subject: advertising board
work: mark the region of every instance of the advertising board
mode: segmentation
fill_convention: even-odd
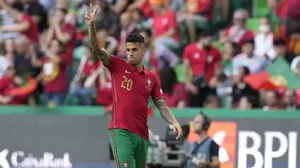
[[[93,168],[109,167],[109,138],[107,128],[109,122],[109,118],[101,116],[44,115],[0,115],[0,168],[4,168],[23,167],[21,168],[63,167],[82,168],[86,167]],[[216,118],[211,127],[209,133],[220,146],[220,159],[222,163],[222,168],[236,167],[239,168],[300,168],[299,144],[298,135],[300,131],[299,123],[299,119],[261,119],[257,118],[253,119],[234,118],[236,119],[220,118]],[[150,118],[148,122],[151,129],[154,133],[159,135],[161,139],[164,139],[167,125],[163,119],[159,118]],[[179,118],[180,123],[185,124],[192,120],[192,118]],[[196,136],[191,134],[189,138]]]

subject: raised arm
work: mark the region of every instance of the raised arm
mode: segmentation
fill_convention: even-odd
[[[178,135],[176,139],[179,139],[182,135],[182,129],[178,122],[175,118],[171,111],[165,102],[166,101],[162,98],[160,98],[155,101],[155,105],[156,105],[163,119],[170,124],[171,124],[174,131],[174,132],[178,132]]]
[[[92,5],[90,2],[90,12],[87,12],[85,16],[86,21],[89,26],[88,30],[89,34],[89,40],[92,51],[94,53],[100,58],[103,64],[103,65],[108,66],[111,58],[111,54],[110,54],[103,48],[102,47],[104,46],[100,46],[96,36],[95,24],[95,16],[97,12],[99,7],[97,6],[95,10],[92,9]]]

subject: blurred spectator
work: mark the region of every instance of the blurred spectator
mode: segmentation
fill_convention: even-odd
[[[75,1],[76,9],[76,19],[75,23],[77,31],[77,38],[82,39],[84,38],[84,36],[88,31],[88,25],[85,21],[85,15],[89,10],[89,1],[87,0],[77,0]],[[79,36],[81,37],[78,37]]]
[[[243,40],[242,49],[242,53],[233,58],[233,74],[236,75],[241,67],[243,66],[247,67],[250,71],[252,73],[256,73],[260,72],[266,68],[268,64],[267,59],[264,57],[260,57],[255,55],[254,50],[254,40],[248,39],[244,41]]]
[[[48,19],[47,14],[43,7],[42,7],[40,3],[35,0],[20,0],[23,4],[24,5],[24,9],[25,13],[26,13],[32,17],[32,18],[38,26],[39,32],[42,33],[47,27]]]
[[[292,62],[291,64],[291,68],[294,72],[295,73],[300,77],[300,54],[299,56],[295,57]]]
[[[84,85],[85,82],[87,78],[98,70],[101,65],[100,66],[101,63],[98,57],[94,56],[90,48],[88,48],[87,47],[85,56],[83,57],[82,58],[80,63],[76,74],[75,77],[72,82],[74,82],[75,87],[71,90],[71,93],[79,99],[80,105],[92,105],[92,97],[93,93],[96,93],[96,87],[85,88]]]
[[[274,40],[274,46],[276,53],[276,57],[284,57],[287,61],[290,65],[295,57],[295,55],[289,52],[288,51],[287,45],[286,41],[280,38],[278,38]]]
[[[132,12],[132,17],[134,22],[137,26],[137,29],[140,30],[147,28],[151,28],[151,19],[146,20],[144,17],[143,13],[141,9],[137,8],[138,9],[134,9]]]
[[[44,10],[46,10],[47,13],[51,11],[55,6],[55,4],[57,0],[38,0],[39,3],[43,6]]]
[[[179,13],[185,10],[185,1],[183,0],[166,0],[166,4],[169,5],[170,9],[172,9],[175,13]]]
[[[213,33],[209,31],[203,31],[197,43],[192,43],[185,47],[183,57],[183,61],[185,81],[187,91],[190,93],[190,106],[194,107],[195,106],[202,106],[204,100],[209,90],[207,86],[209,82],[212,78],[221,60],[221,55],[218,49],[212,46]],[[192,77],[191,79],[189,73],[192,69]]]
[[[233,108],[237,107],[238,103],[239,103],[241,98],[244,96],[252,96],[257,100],[259,97],[258,92],[251,88],[251,86],[247,84],[244,80],[244,77],[248,75],[250,72],[248,68],[246,67],[240,67],[238,71],[238,75],[233,79],[235,79],[234,84],[232,88],[232,101],[231,103]]]
[[[243,9],[238,9],[240,10],[236,10],[233,17],[233,25],[226,29],[224,35],[220,40],[220,43],[223,44],[227,41],[229,41],[237,43],[240,45],[242,45],[243,41],[246,39],[253,39],[254,37],[254,36],[253,32],[249,29],[247,28],[246,24],[248,17],[248,13],[247,11]]]
[[[51,17],[49,21],[50,22],[50,26],[47,32],[46,41],[41,45],[48,46],[53,39],[57,39],[58,40],[64,44],[66,48],[66,53],[70,55],[72,60],[72,58],[73,50],[75,46],[75,36],[76,28],[71,25],[65,22],[65,18],[67,14],[67,10],[62,8],[56,8],[50,16]],[[72,63],[72,62],[73,61],[69,62]]]
[[[0,7],[0,20],[1,22],[0,27],[3,26],[3,27],[15,25],[17,21],[16,20],[15,18],[10,15],[9,15],[8,11],[5,10]],[[0,41],[3,40],[14,38],[16,38],[19,34],[19,32],[6,32],[0,31]]]
[[[22,13],[23,9],[24,8],[22,4],[15,4],[14,8],[13,8],[5,3],[4,1],[0,1],[0,8],[2,8],[8,12],[17,22],[17,24],[9,25],[5,25],[0,27],[0,32],[20,32],[24,34],[34,43],[38,43],[39,39],[38,34],[38,27],[36,23],[32,18],[32,17],[24,13]]]
[[[188,107],[188,98],[187,93],[185,89],[184,84],[180,84],[178,83],[175,71],[170,67],[169,66],[165,66],[160,72],[160,78],[162,89],[164,93],[164,97],[166,102],[169,107],[174,107],[181,108]]]
[[[25,94],[15,95],[11,94],[14,89],[18,89],[19,88],[24,84],[24,80],[23,75],[19,74],[21,73],[16,73],[15,68],[14,70],[13,66],[9,65],[5,70],[5,73],[3,77],[1,78],[0,79],[0,105],[24,105],[26,102],[27,96],[29,95]]]
[[[281,37],[285,36],[284,31],[284,27],[283,22],[284,24],[284,19],[286,18],[287,6],[287,0],[268,0],[268,2],[267,4],[269,8],[269,13],[268,11],[267,17],[270,22],[271,27],[274,31],[277,36],[281,36]]]
[[[5,45],[4,43],[0,43],[0,77],[1,79],[2,75],[3,77],[6,70],[11,64],[9,60],[9,59],[6,58],[5,53]]]
[[[204,0],[198,1],[192,0],[189,0],[185,1],[185,10],[179,13],[178,16],[178,21],[180,22],[184,22],[188,30],[189,40],[190,42],[194,42],[196,41],[197,33],[196,29],[206,28],[208,24],[211,20],[213,16],[213,15],[215,0]]]
[[[147,19],[148,19],[152,17],[153,16],[153,12],[150,5],[149,0],[134,0],[134,2],[127,7],[129,8],[127,8],[129,12],[131,12],[135,10],[140,9],[138,10],[142,12],[142,13],[146,20]]]
[[[96,99],[97,104],[100,105],[108,106],[113,104],[113,98],[112,81],[110,73],[107,68],[106,68],[102,65],[100,65],[99,69],[96,70],[98,71],[94,71],[86,80],[84,84],[84,88],[89,89],[95,87],[97,88],[97,92]]]
[[[179,47],[180,39],[179,29],[178,26],[175,12],[167,7],[165,3],[166,3],[165,0],[150,0],[150,3],[152,8],[154,12],[153,21],[153,26],[155,42],[155,45],[163,45],[173,50],[177,49]]]
[[[152,61],[157,61],[158,69],[161,70],[167,65],[171,67],[171,68],[175,68],[175,67],[179,62],[180,61],[178,57],[168,48],[162,45],[157,45],[155,49],[155,51],[151,51],[154,50],[153,45],[152,33],[150,29],[144,29],[140,31],[140,34],[144,37],[146,45],[147,50],[144,56],[144,66],[151,69],[151,65],[156,64]],[[152,56],[153,53],[155,58],[151,58]]]
[[[100,72],[99,79],[99,83],[100,83],[98,87],[97,98],[97,103],[100,105],[109,105],[113,104],[113,96],[112,83],[111,76],[107,68],[102,68]]]
[[[220,99],[215,95],[208,95],[205,100],[204,103],[204,108],[220,108],[222,107]]]
[[[93,93],[96,93],[96,87],[85,88],[84,85],[84,84],[88,77],[97,71],[101,65],[100,61],[97,56],[96,58],[89,47],[86,50],[86,54],[81,60],[79,66],[77,70],[77,75],[76,73],[75,77],[72,82],[74,82],[75,87],[71,90],[71,94],[72,94],[78,98],[81,105],[92,105],[92,97]]]
[[[34,55],[32,55],[31,59],[33,64],[37,67],[42,67],[41,74],[39,75],[39,79],[42,79],[44,83],[45,100],[46,104],[50,105],[50,104],[54,103],[56,105],[62,105],[64,101],[66,95],[67,89],[67,65],[70,65],[70,54],[66,52],[67,49],[65,48],[63,43],[57,40],[52,40],[50,43],[49,47],[45,46],[44,45],[42,49],[45,55],[45,56],[40,59],[39,59]]]
[[[16,54],[14,43],[14,40],[12,39],[7,39],[7,41],[6,39],[4,43],[5,43],[4,53],[5,51],[4,55],[7,56],[5,57],[11,61],[13,61],[14,57]]]
[[[137,26],[134,22],[132,16],[129,12],[128,12],[121,14],[121,28],[120,35],[118,41],[118,45],[117,56],[124,59],[127,59],[126,44],[126,39],[129,34],[134,33],[137,31]]]
[[[267,111],[272,110],[280,109],[282,108],[282,104],[280,102],[280,94],[275,91],[271,90],[273,91],[269,90],[271,91],[267,91],[266,93],[264,102],[265,106],[264,105],[263,110]]]
[[[99,29],[98,27],[97,34],[97,38],[100,43],[100,45],[101,43],[110,54],[115,55],[117,51],[118,44],[117,40],[113,37],[108,35],[108,30],[105,28],[104,27],[100,27]]]
[[[290,52],[297,55],[300,54],[300,20],[299,22],[299,27],[288,37],[290,37],[289,40],[288,48]]]
[[[233,58],[240,53],[240,49],[238,45],[235,43],[229,41],[224,44],[224,51],[222,55],[222,63],[220,67],[222,70],[223,68],[224,73],[227,77],[231,77],[233,72],[232,61]]]
[[[39,73],[39,69],[36,69],[34,65],[32,64],[31,60],[31,56],[34,54],[36,54],[36,50],[35,45],[30,44],[30,40],[25,36],[23,35],[14,40],[15,48],[15,53],[13,56],[13,64],[16,71],[21,72],[24,74],[30,75],[30,76],[34,77],[38,75]],[[38,59],[40,56],[41,55],[37,55]]]
[[[285,24],[286,32],[286,36],[289,37],[293,35],[295,33],[300,33],[300,12],[297,7],[300,3],[300,0],[285,0],[287,4],[286,3],[287,8],[286,13],[286,20]],[[296,54],[300,54],[300,46],[298,46],[298,48],[297,53],[295,51],[295,55]],[[297,39],[300,41],[300,38]],[[298,45],[300,45],[299,43]]]
[[[243,110],[248,110],[254,108],[256,103],[256,97],[249,95],[245,96],[241,97],[241,98],[238,105],[238,109]]]
[[[108,31],[109,29],[109,36],[112,36],[118,39],[120,35],[120,18],[118,14],[111,9],[108,3],[109,2],[97,0],[95,4],[95,5],[99,5],[99,11],[97,14],[95,22],[96,30],[98,26],[99,27],[105,27]]]
[[[300,109],[300,106],[298,105],[295,91],[290,90],[286,90],[284,94],[283,103],[284,101],[284,107],[287,109],[291,110]]]
[[[265,57],[268,59],[272,60],[275,58],[276,54],[273,44],[273,42],[275,38],[275,36],[272,31],[271,27],[267,18],[261,18],[260,20],[259,31],[257,35],[256,33],[255,40],[255,49],[254,54],[258,56]]]

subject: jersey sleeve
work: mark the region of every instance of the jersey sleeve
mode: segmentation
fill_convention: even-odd
[[[219,157],[219,146],[216,142],[212,140],[210,146],[210,150],[211,156],[210,160],[212,161],[212,158],[215,157]]]
[[[157,76],[153,74],[154,78],[154,86],[153,86],[151,94],[153,102],[154,102],[158,99],[160,98],[164,98],[163,96],[163,92],[161,88],[161,86],[159,80]]]
[[[126,62],[124,62],[126,61],[122,59],[112,55],[111,54],[109,63],[106,67],[112,72],[113,71],[115,71],[122,67],[125,67]]]

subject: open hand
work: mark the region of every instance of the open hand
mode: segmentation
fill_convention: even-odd
[[[174,132],[177,132],[178,134],[176,138],[177,141],[182,135],[182,129],[178,122],[175,122],[172,126]]]
[[[97,14],[99,7],[98,5],[95,9],[94,11],[93,8],[92,3],[90,3],[89,12],[86,12],[85,17],[85,19],[88,25],[90,25],[94,24],[95,20],[95,15]]]

